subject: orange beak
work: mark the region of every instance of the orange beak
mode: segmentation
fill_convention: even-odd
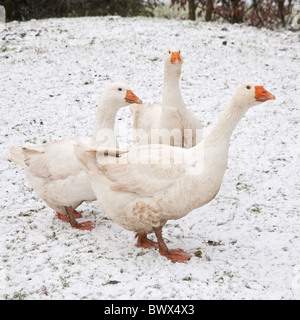
[[[125,100],[129,103],[133,103],[142,104],[142,102],[131,90],[127,90],[126,93],[126,95]]]
[[[171,58],[170,60],[172,64],[179,64],[181,63],[181,59],[180,54],[179,52],[172,52],[171,54]]]
[[[255,86],[255,97],[257,101],[263,102],[269,100],[275,100],[275,96],[266,90],[265,90],[263,86]]]

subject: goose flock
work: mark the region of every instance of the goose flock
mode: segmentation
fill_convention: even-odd
[[[75,210],[83,201],[96,201],[111,220],[123,227],[136,233],[137,247],[158,249],[159,253],[174,262],[186,262],[193,256],[180,249],[169,250],[162,236],[162,228],[170,219],[180,219],[196,208],[203,206],[214,199],[220,188],[227,165],[230,138],[239,121],[251,107],[269,100],[274,100],[275,96],[267,91],[261,84],[250,82],[239,86],[230,103],[224,110],[209,136],[202,138],[202,125],[192,112],[187,109],[183,100],[179,84],[183,60],[179,48],[171,47],[165,56],[162,103],[153,104],[143,103],[130,89],[128,85],[116,81],[106,87],[100,97],[92,137],[75,137],[37,146],[11,147],[8,158],[25,169],[25,173],[31,186],[40,198],[55,211],[58,218],[69,222],[72,227],[83,230],[91,230],[96,226],[90,221],[79,223],[76,219],[83,217]],[[133,121],[134,145],[124,150],[119,149],[114,130],[115,117],[118,110],[130,104]],[[148,239],[147,235],[154,232],[157,242]]]

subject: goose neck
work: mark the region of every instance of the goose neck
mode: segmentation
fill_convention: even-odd
[[[166,65],[164,75],[163,94],[162,105],[168,107],[175,107],[179,109],[185,108],[184,103],[182,97],[179,83],[181,71],[180,67],[176,68],[175,66],[168,66],[170,67],[168,68]],[[173,70],[171,69],[170,68],[171,67],[173,67]]]
[[[98,106],[96,116],[94,127],[93,136],[93,138],[97,140],[97,135],[100,130],[109,130],[114,131],[115,119],[118,109],[119,111],[119,106],[109,103],[105,99],[101,99]]]
[[[244,108],[241,106],[233,99],[231,102],[223,112],[220,117],[213,130],[210,134],[206,139],[206,141],[217,142],[229,142],[231,136],[234,130],[239,122],[246,112],[248,108]]]

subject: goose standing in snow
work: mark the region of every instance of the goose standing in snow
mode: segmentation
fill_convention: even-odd
[[[213,130],[209,135],[193,148],[187,149],[165,145],[147,145],[133,147],[126,151],[106,150],[107,151],[93,150],[81,144],[74,146],[75,152],[90,180],[91,186],[99,202],[104,210],[111,219],[126,229],[137,232],[138,246],[146,248],[158,247],[160,254],[175,262],[185,262],[192,257],[181,249],[169,250],[162,237],[162,228],[169,219],[180,219],[194,209],[204,206],[216,196],[220,188],[227,165],[230,138],[237,124],[250,107],[275,98],[259,84],[253,83],[248,83],[239,87],[232,100],[219,119]],[[147,234],[155,232],[157,243],[148,239]]]
[[[164,64],[164,74],[163,85],[162,104],[148,104],[146,103],[141,106],[132,105],[129,110],[133,113],[134,122],[133,126],[136,133],[135,144],[140,145],[151,143],[162,143],[187,148],[194,146],[202,139],[202,127],[198,119],[185,106],[182,96],[179,83],[181,72],[181,68],[183,60],[179,49],[175,47],[171,47],[165,57]]]
[[[114,131],[114,125],[116,113],[120,108],[132,103],[142,104],[141,100],[130,90],[127,85],[119,82],[115,82],[107,86],[104,90],[100,98],[94,128],[93,137],[75,137],[61,140],[43,145],[26,147],[12,147],[9,152],[8,159],[24,167],[26,175],[30,184],[34,190],[45,202],[50,207],[55,210],[59,219],[70,222],[71,226],[78,229],[89,230],[95,227],[90,221],[79,223],[75,220],[82,215],[75,210],[83,201],[92,201],[96,200],[96,196],[90,186],[88,178],[74,153],[74,145],[79,141],[94,147],[118,147]]]

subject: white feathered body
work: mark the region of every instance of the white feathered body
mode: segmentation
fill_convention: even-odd
[[[169,219],[178,219],[184,216],[194,209],[203,206],[214,198],[219,190],[227,164],[226,148],[222,150],[211,145],[205,148],[204,142],[195,148],[185,149],[163,145],[153,145],[134,147],[128,152],[120,153],[119,157],[110,156],[96,151],[88,153],[77,152],[77,155],[82,161],[99,204],[113,221],[129,230],[141,233],[149,233],[153,231],[153,227],[163,226]]]
[[[133,115],[134,121],[133,128],[134,126],[134,141],[135,145],[155,144],[158,143],[187,148],[191,148],[201,141],[202,137],[202,126],[198,120],[189,110],[185,109],[184,112],[180,112],[177,108],[173,107],[162,106],[162,104],[156,103],[154,104],[132,105],[130,109]],[[159,136],[157,139],[157,130],[159,130]],[[162,114],[162,108],[164,108],[163,115]]]
[[[64,206],[70,206],[75,209],[84,201],[91,201],[96,200],[93,190],[90,186],[88,178],[83,170],[81,165],[74,153],[74,145],[79,142],[91,145],[91,138],[85,137],[77,137],[62,140],[38,146],[34,146],[26,148],[20,147],[12,147],[9,153],[9,159],[24,167],[26,176],[31,186],[37,194],[40,197],[46,202],[49,207],[59,212],[64,212]]]

